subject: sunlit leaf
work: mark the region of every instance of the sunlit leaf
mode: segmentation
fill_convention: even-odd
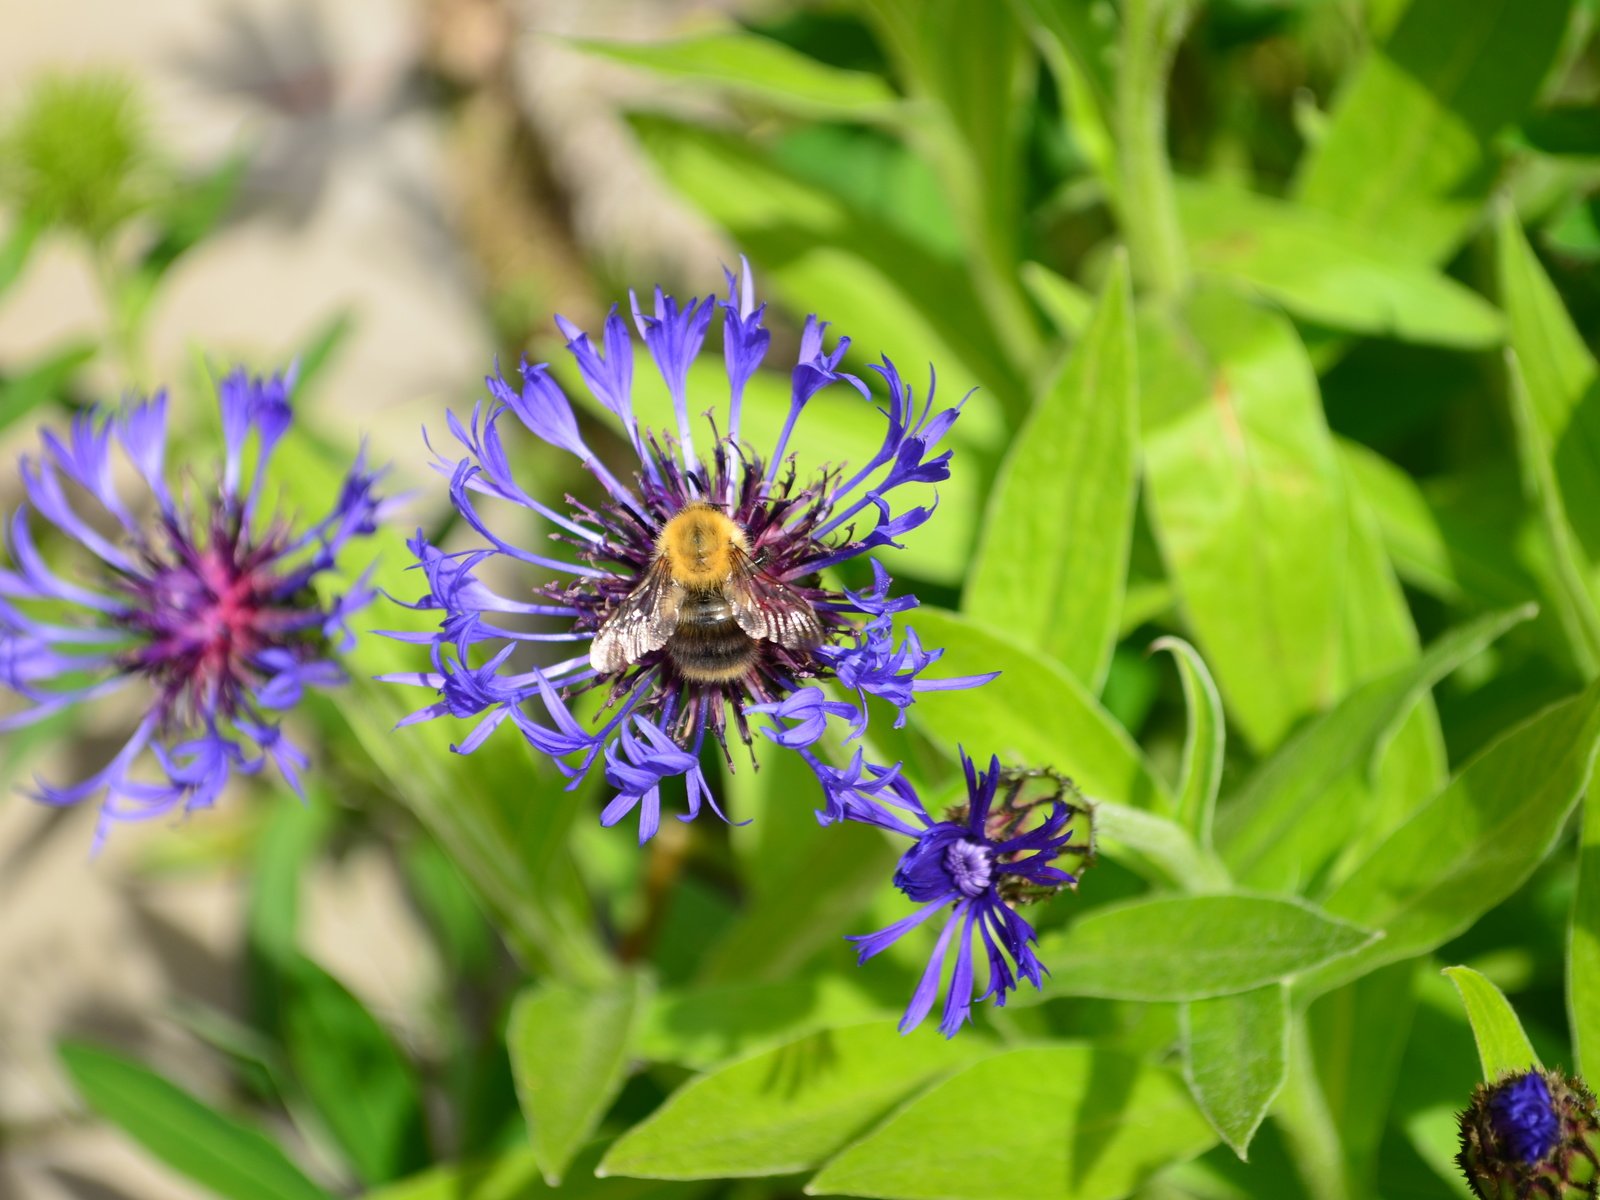
[[[1182,1009],[1185,1034],[1185,1076],[1195,1100],[1220,1137],[1244,1160],[1250,1143],[1287,1076],[1289,1019],[1287,987],[1271,984],[1245,993],[1185,1004]]]
[[[1077,341],[1062,371],[1039,399],[1001,469],[989,501],[982,537],[963,595],[963,609],[985,623],[1008,631],[1019,644],[1038,649],[1064,665],[1094,694],[1103,684],[1117,633],[1133,523],[1137,421],[1137,381],[1129,279],[1125,258],[1118,258],[1089,327]]]
[[[1494,1082],[1506,1073],[1525,1071],[1539,1065],[1539,1060],[1515,1012],[1499,988],[1480,973],[1468,967],[1456,966],[1443,969],[1444,973],[1456,987],[1472,1027],[1477,1044],[1485,1082]]]
[[[1160,1168],[1193,1157],[1211,1145],[1216,1137],[1179,1082],[1166,1070],[1086,1045],[1060,1045],[1012,1051],[976,1064],[923,1093],[830,1162],[807,1186],[806,1194],[901,1198],[905,1200],[990,1200],[997,1196],[1025,1196],[1048,1200],[1117,1200]],[[1005,1120],[983,1121],[1000,1096],[1005,1098]]]
[[[1528,107],[1558,51],[1572,0],[1483,0],[1464,7],[1455,0],[1410,0],[1387,40],[1350,74],[1336,99],[1324,138],[1303,158],[1296,189],[1300,202],[1341,216],[1348,224],[1386,240],[1396,256],[1415,262],[1438,262],[1449,256],[1468,230],[1493,185],[1498,159],[1492,141]]]
[[[814,1033],[723,1067],[684,1085],[657,1111],[618,1140],[601,1163],[601,1174],[670,1179],[713,1178],[786,1174],[814,1167],[843,1147],[856,1134],[927,1083],[994,1052],[993,1046],[981,1037],[967,1036],[947,1041],[928,1028],[906,1037],[890,1022]]]
[[[596,1128],[626,1078],[628,1062],[651,990],[642,976],[632,974],[601,990],[557,984],[539,985],[524,992],[514,1005],[507,1030],[507,1047],[532,1145],[547,1183],[557,1186],[580,1148]]]

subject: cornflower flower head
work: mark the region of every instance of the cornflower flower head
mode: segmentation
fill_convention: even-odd
[[[576,786],[598,762],[615,793],[600,817],[609,826],[637,809],[641,843],[659,828],[662,782],[683,777],[688,821],[707,805],[722,816],[701,767],[700,751],[710,737],[728,758],[730,734],[749,745],[756,727],[787,748],[804,749],[820,738],[831,720],[858,734],[866,725],[866,697],[877,695],[903,711],[922,690],[973,686],[988,676],[935,680],[924,673],[939,658],[908,634],[897,640],[890,621],[915,598],[889,598],[890,577],[875,561],[872,589],[855,593],[830,585],[823,572],[887,545],[929,520],[933,505],[897,507],[903,487],[948,479],[951,451],[938,449],[962,407],[935,409],[932,382],[921,405],[888,358],[874,368],[887,391],[882,444],[860,467],[798,463],[788,449],[791,435],[811,399],[826,386],[843,385],[870,402],[868,385],[839,367],[850,339],[826,348],[826,323],[806,319],[782,430],[765,453],[741,441],[744,393],[771,341],[746,263],[739,277],[727,273],[728,296],[679,302],[657,289],[649,309],[632,296],[631,319],[672,399],[677,429],[659,432],[640,425],[633,409],[634,342],[629,320],[613,308],[597,341],[558,315],[556,322],[589,392],[618,422],[638,464],[626,479],[612,472],[586,442],[570,401],[542,364],[522,364],[520,387],[497,374],[486,380],[492,403],[447,424],[463,455],[438,459],[456,509],[487,545],[464,552],[444,552],[419,533],[412,545],[429,589],[412,607],[444,614],[436,632],[393,635],[429,645],[432,669],[384,678],[436,690],[437,699],[401,723],[450,716],[478,722],[455,749],[468,753],[508,720]],[[517,477],[502,438],[508,422],[577,457],[604,492],[598,504],[553,503]],[[715,315],[721,315],[727,417],[695,429],[687,378]],[[496,533],[489,506],[534,513],[566,549],[560,556],[528,549]],[[519,643],[565,643],[571,654],[545,666],[512,660]],[[580,723],[569,702],[590,689],[603,693],[598,718]],[[482,576],[488,567],[522,582],[513,596],[494,591]],[[853,699],[828,701],[812,680],[837,679]],[[557,628],[531,632],[514,625],[551,618]]]
[[[1459,1115],[1460,1152],[1456,1160],[1475,1194],[1487,1200],[1560,1200],[1594,1196],[1600,1184],[1600,1120],[1595,1111],[1595,1099],[1583,1083],[1556,1070],[1536,1069],[1503,1075],[1493,1083],[1478,1085],[1468,1109]]]
[[[968,801],[948,811],[944,820],[933,820],[912,788],[895,769],[861,769],[860,759],[825,783],[833,807],[846,819],[878,826],[914,839],[894,873],[894,885],[921,907],[877,933],[850,937],[863,963],[937,915],[945,924],[899,1026],[903,1034],[919,1025],[935,1004],[953,944],[954,954],[940,1029],[951,1038],[970,1017],[972,1005],[991,997],[1001,1007],[1022,978],[1039,987],[1046,969],[1031,948],[1037,935],[1016,908],[1076,886],[1078,876],[1051,864],[1062,855],[1076,855],[1086,867],[1093,861],[1092,833],[1069,846],[1077,817],[1092,814],[1064,798],[1072,791],[1069,781],[1048,771],[1004,771],[995,757],[984,773],[961,751]],[[987,988],[974,998],[974,939],[981,941],[989,967]]]
[[[115,823],[210,807],[232,775],[255,775],[269,760],[297,792],[306,757],[284,732],[281,720],[309,687],[326,687],[344,679],[335,657],[352,643],[348,619],[375,597],[363,576],[335,599],[322,599],[319,586],[337,576],[336,560],[348,542],[374,532],[387,507],[377,490],[381,476],[358,455],[326,517],[298,528],[262,501],[275,451],[292,424],[292,375],[256,379],[237,369],[217,385],[225,450],[214,476],[190,475],[176,488],[166,466],[168,401],[164,391],[113,411],[97,407],[78,413],[65,437],[45,429],[40,453],[22,457],[20,475],[26,499],[9,521],[8,565],[0,565],[0,691],[21,699],[22,707],[0,715],[0,734],[125,689],[141,692],[141,714],[128,738],[103,769],[67,787],[37,781],[36,798],[57,806],[102,797],[95,848]],[[63,570],[48,561],[65,541],[83,552],[76,567]],[[44,546],[35,540],[35,515],[61,535]],[[118,481],[142,492],[134,501]],[[118,471],[117,450],[132,470]]]

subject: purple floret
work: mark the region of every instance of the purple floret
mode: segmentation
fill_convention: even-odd
[[[23,701],[0,717],[2,733],[117,691],[139,689],[143,714],[123,746],[103,769],[68,787],[38,782],[37,798],[61,806],[102,796],[96,847],[116,820],[149,820],[175,811],[210,807],[233,774],[256,774],[270,761],[294,788],[307,757],[281,731],[281,713],[297,704],[307,687],[329,687],[344,679],[335,657],[351,645],[348,619],[375,597],[365,577],[351,581],[342,597],[320,600],[317,590],[350,540],[373,533],[386,510],[376,488],[384,472],[370,470],[359,455],[327,517],[299,530],[261,509],[274,452],[292,423],[292,377],[253,378],[237,369],[218,384],[225,450],[209,486],[191,467],[176,491],[166,475],[167,399],[164,392],[114,411],[95,408],[75,416],[67,439],[44,430],[41,455],[23,457],[20,471],[27,502],[9,521],[9,567],[0,568],[0,687]],[[88,569],[64,572],[50,565],[33,532],[35,514],[87,554]],[[114,449],[120,449],[148,495],[129,503],[118,488]],[[246,448],[255,439],[254,469],[245,470]]]

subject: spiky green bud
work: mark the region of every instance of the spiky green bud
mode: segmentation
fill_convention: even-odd
[[[1459,1116],[1461,1148],[1456,1161],[1480,1200],[1578,1200],[1600,1196],[1600,1118],[1596,1117],[1594,1097],[1581,1082],[1556,1071],[1540,1069],[1513,1074],[1476,1088],[1469,1108]]]

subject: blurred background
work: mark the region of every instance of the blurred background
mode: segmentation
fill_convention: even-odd
[[[204,415],[211,365],[302,363],[301,404],[317,437],[344,447],[363,434],[409,485],[429,480],[419,428],[471,405],[492,362],[556,356],[552,311],[592,328],[629,285],[703,295],[748,253],[785,362],[806,313],[816,310],[857,340],[856,369],[887,351],[915,377],[931,361],[952,398],[975,386],[938,530],[896,566],[928,602],[956,609],[1004,451],[1079,333],[1125,246],[1142,299],[1157,314],[1193,282],[1286,312],[1305,353],[1269,383],[1304,400],[1311,433],[1280,462],[1292,510],[1313,467],[1348,490],[1390,624],[1363,643],[1344,626],[1340,579],[1327,580],[1283,660],[1298,684],[1250,689],[1274,651],[1217,668],[1234,724],[1228,780],[1242,779],[1294,726],[1468,615],[1551,593],[1549,557],[1529,544],[1530,515],[1506,407],[1495,221],[1523,229],[1583,345],[1600,324],[1600,83],[1593,0],[1230,0],[1124,4],[1149,59],[1117,58],[1117,7],[1088,0],[801,2],[654,0],[150,0],[12,4],[0,13],[0,462],[83,404],[165,384]],[[0,1197],[28,1200],[162,1200],[209,1195],[82,1111],[53,1048],[68,1033],[122,1048],[201,1094],[230,1094],[294,1144],[300,1160],[347,1195],[428,1162],[351,1163],[311,1081],[283,1087],[261,948],[283,935],[359,1000],[421,1067],[440,1159],[500,1146],[521,1127],[501,1040],[506,1006],[532,956],[439,817],[405,794],[401,773],[326,710],[320,759],[356,763],[324,777],[304,810],[265,786],[196,820],[120,833],[91,861],[89,810],[46,811],[15,793],[32,770],[81,773],[116,720],[0,741],[0,1089]],[[1184,631],[1224,659],[1227,639],[1182,609],[1144,498],[1131,516],[1126,590],[1091,691],[1164,773],[1174,774],[1183,748],[1184,702],[1176,675],[1144,653],[1160,632]],[[699,947],[728,930],[749,894],[724,879],[780,850],[711,848],[668,898],[650,889],[629,840],[598,837],[592,792],[577,797],[579,858],[606,932],[648,929],[668,983],[691,979]],[[1458,679],[1407,734],[1439,779],[1493,734],[1593,675],[1554,609]],[[1513,948],[1516,920],[1503,921],[1477,951],[1503,951],[1501,982],[1560,1012],[1559,917],[1571,872],[1522,897],[1526,912],[1551,915],[1549,936]],[[1439,1158],[1438,1095],[1427,1094],[1393,1150],[1406,1196],[1460,1195]],[[856,910],[888,876],[879,846],[845,880]],[[669,1073],[624,1094],[623,1108],[641,1116],[684,1076]],[[1208,479],[1167,464],[1198,490],[1157,499],[1204,510]],[[514,747],[496,777],[509,792],[529,786]],[[417,498],[414,524],[441,518],[437,487]],[[1132,894],[1137,881],[1109,866],[1104,897]],[[817,959],[821,938],[767,978]],[[0,470],[0,509],[15,505],[14,478]]]

